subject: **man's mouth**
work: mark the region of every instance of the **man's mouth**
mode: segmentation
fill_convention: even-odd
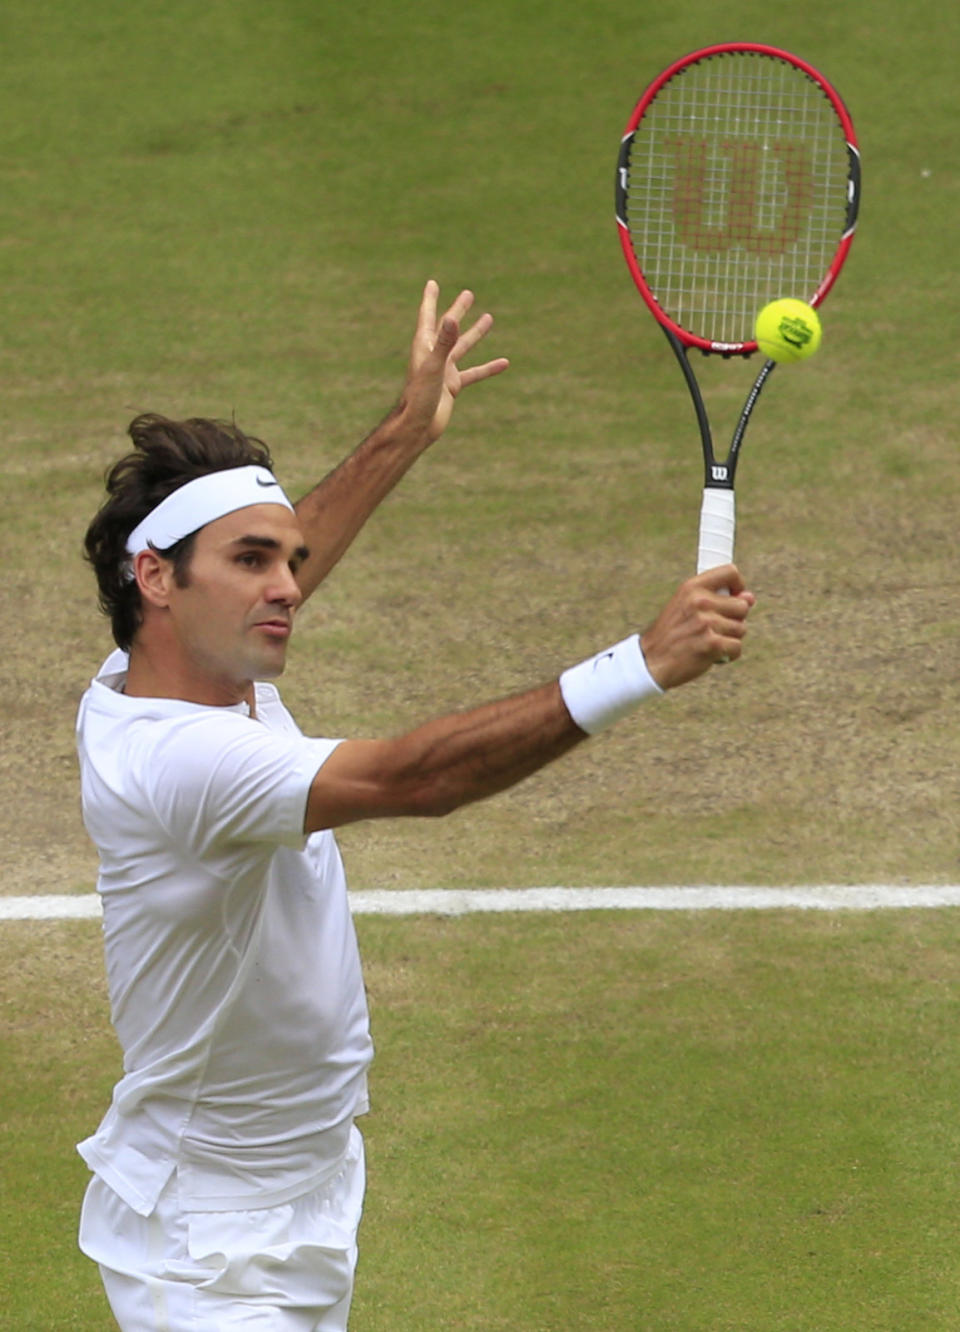
[[[274,619],[268,621],[260,622],[255,626],[263,630],[268,637],[279,639],[287,639],[292,631],[292,624],[288,621],[280,619]]]

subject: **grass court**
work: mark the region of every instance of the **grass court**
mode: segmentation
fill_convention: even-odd
[[[76,701],[111,643],[78,551],[107,467],[137,411],[230,417],[271,444],[281,479],[299,495],[375,425],[398,392],[422,282],[433,275],[447,297],[469,285],[498,321],[485,346],[512,359],[509,373],[464,395],[449,433],[401,485],[302,615],[283,694],[307,732],[373,735],[536,683],[644,623],[694,563],[701,462],[691,407],[669,350],[632,287],[614,231],[613,178],[619,135],[638,93],[665,64],[698,46],[737,38],[785,46],[825,72],[848,103],[863,147],[864,199],[852,256],[823,309],[824,349],[808,364],[778,369],[754,415],[738,471],[738,560],[759,600],[744,661],[647,709],[516,791],[442,821],[349,828],[340,839],[353,889],[698,883],[949,883],[958,881],[958,477],[953,426],[957,371],[955,81],[960,15],[937,4],[713,7],[499,0],[480,5],[228,1],[127,6],[114,0],[10,0],[0,15],[0,270],[3,280],[2,715],[3,893],[90,893],[97,867],[80,822],[72,736]],[[948,1332],[958,1305],[958,911],[647,913],[360,920],[377,1051],[367,1123],[370,1182],[353,1323],[356,1332],[488,1328],[606,1332]],[[111,1326],[95,1270],[74,1248],[85,1170],[72,1145],[96,1126],[118,1072],[95,922],[0,922],[0,1124],[4,1126],[0,1267],[4,1327],[92,1332]],[[705,392],[718,435],[734,423],[750,367],[704,364]]]

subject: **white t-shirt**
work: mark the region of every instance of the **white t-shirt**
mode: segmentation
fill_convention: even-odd
[[[89,1166],[135,1210],[148,1216],[174,1169],[184,1205],[200,1211],[276,1205],[312,1187],[342,1158],[354,1116],[367,1110],[366,1071],[373,1054],[365,995],[340,854],[330,831],[306,837],[302,828],[311,780],[339,742],[303,737],[272,684],[257,684],[255,719],[245,704],[225,708],[123,694],[127,655],[114,652],[84,695],[77,720],[84,822],[99,851],[104,938],[112,1017],[124,1054],[124,1072],[100,1129],[77,1148]]]

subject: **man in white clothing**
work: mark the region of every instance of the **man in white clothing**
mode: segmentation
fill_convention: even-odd
[[[363,1191],[363,1150],[355,1119],[367,1109],[366,1076],[372,1050],[360,965],[333,828],[359,819],[444,813],[514,785],[638,704],[740,654],[752,598],[733,565],[683,583],[651,626],[527,693],[427,723],[396,739],[338,741],[303,737],[270,681],[282,674],[296,609],[335,563],[378,502],[446,426],[458,391],[507,368],[502,358],[462,371],[459,363],[491,327],[486,315],[461,332],[472,297],[464,291],[438,323],[436,283],[426,284],[404,392],[396,409],[359,449],[294,508],[275,479],[266,446],[223,423],[141,416],[130,427],[135,448],[107,476],[108,497],[87,533],[87,549],[118,646],[83,698],[78,721],[84,819],[100,853],[105,946],[113,1019],[124,1053],[124,1070],[103,1123],[79,1148],[92,1172],[81,1221],[80,1247],[99,1264],[114,1314],[124,1331],[270,1329],[280,1332],[342,1332],[348,1319]]]

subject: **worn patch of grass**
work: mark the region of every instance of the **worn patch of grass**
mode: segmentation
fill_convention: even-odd
[[[643,18],[617,0],[582,11],[565,1],[532,7],[496,0],[479,23],[452,24],[432,0],[414,13],[366,2],[330,20],[314,4],[174,6],[138,14],[102,0],[79,19],[59,0],[6,9],[7,80],[0,83],[0,260],[8,322],[0,360],[5,382],[4,613],[9,635],[0,775],[10,815],[0,861],[11,890],[48,891],[90,885],[96,866],[79,823],[72,752],[73,707],[108,642],[77,549],[107,462],[123,448],[122,426],[137,409],[229,415],[270,440],[291,490],[305,489],[377,420],[398,388],[419,285],[432,272],[449,292],[468,282],[499,319],[489,347],[512,356],[511,373],[465,398],[450,434],[392,498],[303,617],[287,680],[288,696],[307,728],[344,735],[398,730],[428,715],[532,684],[645,621],[692,564],[700,468],[692,412],[669,352],[632,289],[613,233],[611,183],[616,140],[633,98],[661,64],[717,33],[708,7]],[[359,827],[344,834],[355,884],[733,879],[954,878],[956,871],[956,578],[952,554],[959,481],[949,431],[957,309],[944,274],[955,180],[948,132],[936,132],[936,100],[923,103],[923,162],[902,127],[919,83],[936,89],[957,17],[925,3],[926,25],[895,10],[866,29],[855,13],[776,12],[752,2],[737,15],[744,32],[798,51],[836,80],[853,111],[865,149],[865,207],[851,262],[825,308],[825,351],[811,364],[778,370],[755,414],[740,470],[738,558],[760,598],[746,662],[645,714],[519,794],[458,818],[455,834]],[[747,381],[741,366],[701,365],[719,435],[729,430]],[[916,291],[924,291],[923,326],[912,317]]]

